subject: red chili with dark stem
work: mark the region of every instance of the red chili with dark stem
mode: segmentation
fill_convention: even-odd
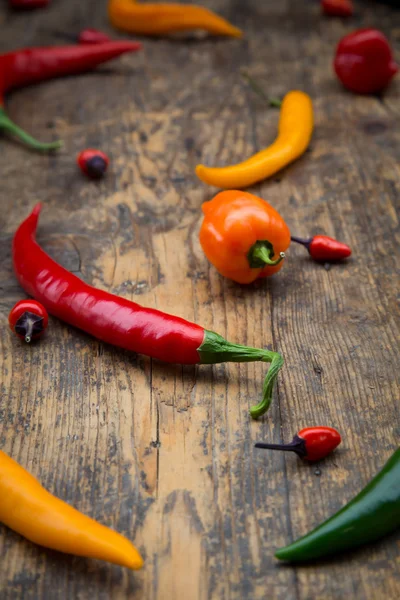
[[[110,37],[106,34],[96,29],[92,28],[87,28],[82,30],[79,35],[77,40],[79,44],[96,44],[111,41]]]
[[[364,94],[371,94],[381,92],[389,83],[398,70],[390,45],[383,33],[374,29],[362,29],[353,32],[342,38],[337,47],[334,62],[334,68],[337,75],[344,86],[355,93]]]
[[[12,122],[6,114],[3,106],[5,93],[10,90],[32,84],[62,76],[83,73],[92,69],[101,64],[128,52],[136,51],[141,47],[140,43],[127,41],[116,41],[99,44],[36,48],[29,48],[0,55],[0,129],[14,136],[26,145],[32,149],[42,151],[49,151],[57,149],[61,146],[61,142],[43,143],[37,141]]]
[[[128,300],[90,286],[51,259],[36,242],[35,237],[41,205],[38,204],[27,219],[20,225],[14,237],[12,250],[14,271],[23,289],[42,303],[51,314],[105,342],[171,363],[192,364],[211,364],[225,362],[250,362],[259,361],[271,363],[264,382],[262,399],[259,404],[250,409],[251,417],[257,418],[266,412],[270,406],[275,381],[283,363],[283,358],[277,352],[231,343],[218,334],[178,317],[153,309],[143,307]]]
[[[14,9],[22,10],[26,10],[46,7],[50,2],[50,0],[9,0],[9,6]]]
[[[47,327],[48,323],[48,315],[44,306],[35,300],[27,299],[18,302],[12,309],[9,314],[9,324],[12,331],[21,339],[23,339],[28,343],[42,335]]]
[[[353,15],[354,11],[353,3],[349,0],[322,0],[321,5],[323,13],[329,16],[349,17]]]
[[[341,437],[338,431],[334,428],[323,426],[303,428],[293,439],[291,443],[287,444],[280,444],[258,443],[254,444],[256,448],[268,449],[294,452],[300,457],[310,461],[316,461],[325,457],[335,449],[341,442]]]
[[[349,246],[330,237],[321,235],[317,235],[308,239],[304,239],[293,236],[291,236],[291,240],[306,247],[309,253],[314,260],[324,262],[333,262],[342,260],[349,257],[352,252]]]
[[[89,177],[93,179],[98,179],[102,177],[105,173],[108,167],[109,163],[109,159],[107,155],[103,152],[98,150],[92,149],[85,149],[79,153],[77,159],[77,163],[81,170]]]

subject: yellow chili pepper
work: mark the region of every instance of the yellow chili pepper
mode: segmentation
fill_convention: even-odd
[[[133,0],[110,0],[108,7],[109,18],[113,26],[122,30],[137,34],[156,36],[185,30],[202,29],[212,34],[235,37],[242,37],[242,32],[227,21],[204,7],[190,4],[166,3],[156,3],[140,4]]]
[[[86,516],[45,490],[37,480],[12,459],[0,450],[0,521],[32,542],[61,552],[103,560],[133,569],[141,569],[143,561],[137,549],[123,536]]]
[[[272,145],[254,155],[245,161],[231,166],[219,168],[212,168],[201,165],[196,166],[196,173],[199,178],[206,183],[220,188],[229,189],[245,188],[269,177],[302,155],[308,146],[312,135],[313,127],[313,108],[311,98],[306,94],[300,91],[291,91],[284,97],[281,108],[278,136]]]

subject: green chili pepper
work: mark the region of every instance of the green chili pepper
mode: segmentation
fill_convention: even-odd
[[[376,540],[393,531],[400,526],[400,448],[398,448],[381,470],[359,494],[338,512],[309,533],[287,546],[278,550],[275,555],[278,559],[293,562],[299,562],[317,559],[324,556],[338,553]]]

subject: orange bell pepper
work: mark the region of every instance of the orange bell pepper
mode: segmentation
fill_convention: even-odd
[[[224,19],[205,7],[192,4],[166,3],[139,3],[134,0],[110,0],[108,7],[109,18],[113,26],[118,29],[132,33],[142,35],[156,36],[183,31],[201,29],[215,35],[227,36],[240,38],[243,32]]]
[[[247,192],[232,190],[218,193],[211,201],[204,203],[202,207],[204,218],[199,235],[202,248],[209,261],[214,265],[221,274],[239,283],[245,284],[250,283],[261,277],[269,276],[279,271],[283,265],[284,254],[290,243],[290,231],[283,219],[276,210],[265,201]]]
[[[37,480],[10,457],[0,450],[0,521],[32,542],[61,552],[103,560],[133,569],[140,569],[144,563],[140,554],[128,539],[83,514],[45,490]]]

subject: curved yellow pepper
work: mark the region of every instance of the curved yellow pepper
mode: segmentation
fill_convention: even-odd
[[[123,536],[88,517],[46,491],[36,479],[11,458],[0,450],[0,521],[29,540],[39,545],[66,553],[104,560],[133,569],[141,569],[143,561],[137,549]]]
[[[196,173],[199,178],[206,183],[220,188],[229,189],[245,188],[269,177],[302,155],[308,146],[313,132],[313,108],[311,98],[306,94],[300,91],[291,91],[283,99],[280,116],[278,136],[272,145],[254,155],[245,161],[231,166],[220,168],[212,168],[201,165],[196,166]]]
[[[140,4],[133,0],[110,0],[108,7],[109,18],[113,26],[122,30],[137,34],[148,35],[161,35],[186,30],[203,29],[212,34],[235,37],[242,37],[242,32],[227,21],[204,7],[190,4],[166,3],[156,3]]]

